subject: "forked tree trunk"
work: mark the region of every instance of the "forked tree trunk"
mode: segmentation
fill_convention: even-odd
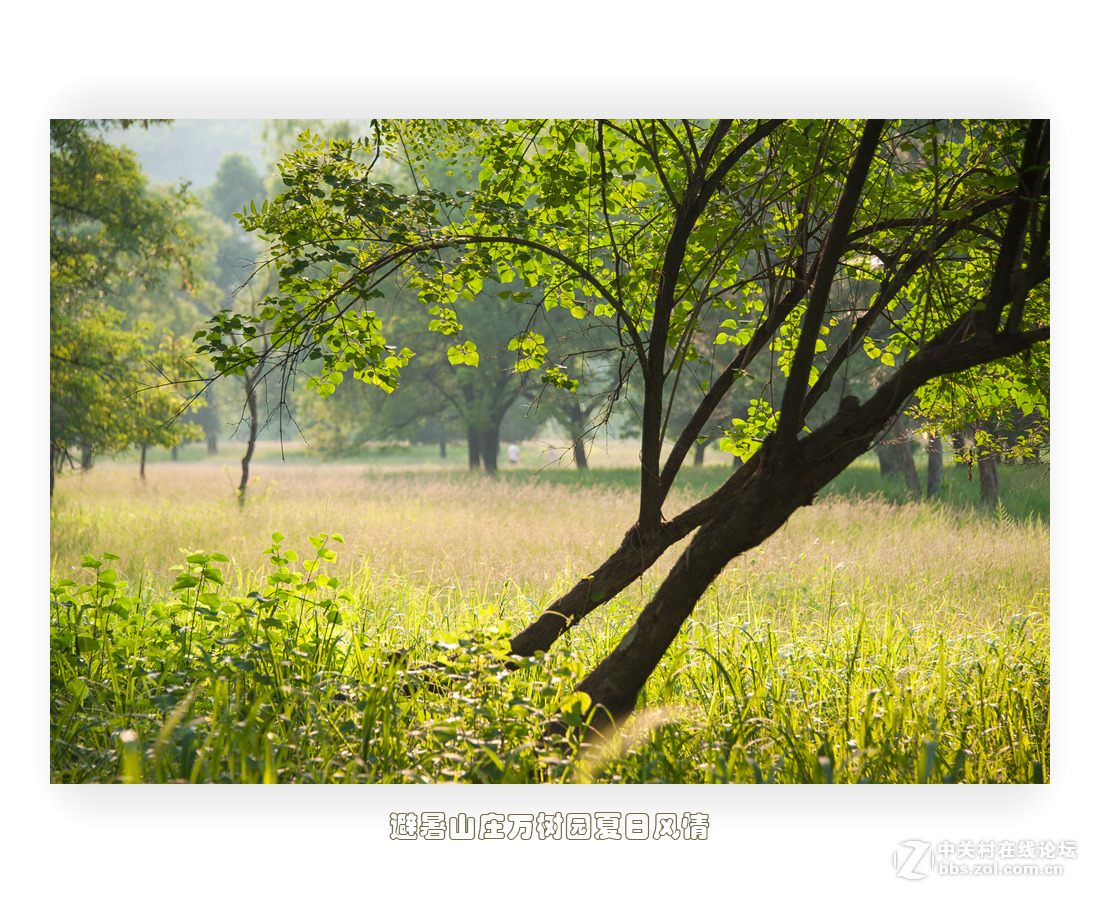
[[[590,696],[593,707],[588,713],[590,731],[604,738],[632,712],[639,692],[708,587],[732,559],[758,545],[780,528],[799,507],[811,504],[816,494],[870,446],[881,425],[877,412],[890,401],[878,398],[861,407],[853,397],[834,419],[785,451],[775,447],[774,436],[719,490],[723,499],[702,524],[636,622],[615,649],[575,689]],[[546,728],[549,735],[567,732],[562,722],[554,721]],[[585,739],[596,739],[586,732]]]
[[[927,449],[927,498],[931,500],[938,497],[941,491],[943,475],[943,462],[942,439],[939,435],[931,436]]]

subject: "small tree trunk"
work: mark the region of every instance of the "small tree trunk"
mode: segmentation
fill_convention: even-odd
[[[954,433],[952,436],[952,444],[955,454],[955,467],[964,469],[967,468],[967,464],[963,457],[966,446],[966,442],[962,433]]]
[[[178,461],[179,446],[177,445],[171,448],[171,461]]]
[[[575,463],[578,470],[587,470],[587,458],[584,445],[584,441],[582,436],[578,436],[573,441],[573,451]]]
[[[441,437],[439,440],[439,455],[441,459],[446,459],[447,455],[446,443],[446,439]]]
[[[82,470],[90,470],[93,465],[93,448],[90,446],[81,446],[81,464]]]
[[[480,447],[482,462],[487,474],[496,475],[498,468],[499,440],[499,424],[495,424],[480,432]]]
[[[927,449],[927,499],[933,499],[939,496],[942,487],[943,465],[942,438],[938,435],[934,435],[930,440]]]
[[[907,490],[909,494],[919,499],[921,494],[921,485],[917,471],[910,441],[908,435],[901,435],[898,440],[897,451],[901,470],[904,476]]]
[[[214,432],[208,432],[206,436],[207,450],[208,455],[216,455],[218,450],[217,445],[217,434]]]
[[[146,461],[147,449],[148,447],[146,443],[142,443],[140,447],[139,476],[142,483],[146,483]]]
[[[571,441],[575,465],[579,471],[587,469],[587,457],[584,446],[584,438],[586,423],[586,415],[580,404],[574,401],[569,408],[565,410],[564,415],[557,418],[568,431]]]
[[[249,437],[245,453],[242,459],[242,475],[238,490],[238,501],[241,508],[245,505],[251,459],[255,447],[258,430],[258,407],[251,375],[246,375],[246,391],[249,414]]]
[[[978,459],[978,467],[980,487],[980,500],[983,505],[996,506],[999,502],[999,480],[998,461],[999,455],[994,452],[988,452],[980,455]]]
[[[695,445],[693,463],[694,466],[702,466],[704,462],[705,451],[708,443],[701,443],[697,442]]]
[[[918,498],[922,495],[920,481],[917,472],[908,429],[907,419],[902,415],[897,415],[887,441],[892,449],[897,468],[903,475],[908,493]]]
[[[881,475],[887,476],[900,472],[904,477],[908,493],[919,498],[922,492],[904,417],[898,415],[884,438],[875,448],[879,458]]]
[[[880,466],[880,475],[885,478],[897,472],[898,470],[897,458],[893,446],[889,444],[888,439],[884,439],[875,446],[875,450]]]
[[[481,450],[480,452],[481,439],[480,434],[475,427],[469,425],[467,433],[468,456],[469,466],[469,470],[477,470],[481,464]]]

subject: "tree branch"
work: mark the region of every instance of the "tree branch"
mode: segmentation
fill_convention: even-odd
[[[803,399],[809,380],[820,328],[841,254],[848,240],[848,235],[885,121],[869,120],[865,126],[821,252],[799,339],[783,396],[775,438],[780,446],[790,446],[802,425]]]

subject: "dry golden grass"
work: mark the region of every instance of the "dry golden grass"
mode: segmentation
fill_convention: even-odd
[[[221,614],[199,620],[200,642],[238,644],[226,631],[252,628],[248,616],[229,620],[242,593],[261,588],[273,568],[262,553],[276,530],[304,558],[313,556],[308,537],[322,532],[343,534],[335,571],[349,595],[338,603],[346,634],[323,648],[357,649],[353,660],[326,659],[315,674],[292,675],[307,692],[284,701],[265,695],[265,717],[248,723],[220,697],[203,699],[202,772],[175,760],[164,773],[197,780],[260,780],[239,763],[270,759],[280,781],[397,780],[538,781],[546,776],[530,760],[540,731],[570,688],[617,644],[680,551],[674,548],[641,580],[565,634],[542,665],[492,679],[491,709],[482,693],[401,695],[387,682],[369,683],[375,700],[347,736],[317,729],[334,674],[381,673],[392,650],[406,647],[417,662],[435,659],[442,643],[469,643],[520,628],[558,593],[603,561],[635,518],[635,492],[618,474],[542,477],[532,468],[494,480],[453,469],[257,463],[247,507],[237,507],[233,466],[183,462],[152,467],[147,486],[138,481],[134,465],[98,464],[91,472],[61,479],[52,505],[51,712],[74,712],[81,692],[95,693],[91,717],[51,721],[53,780],[115,780],[118,737],[145,718],[154,761],[164,713],[152,700],[203,682],[181,671],[176,636],[190,644],[198,605],[179,600],[175,634],[160,623],[171,608],[170,570],[192,549],[229,555]],[[583,779],[671,782],[834,779],[909,782],[916,780],[1023,781],[1049,778],[1049,529],[1043,521],[921,503],[894,505],[879,498],[833,495],[803,509],[762,545],[731,563],[701,601],[640,695],[635,743],[576,773]],[[73,652],[99,621],[76,624],[74,600],[57,581],[80,569],[81,555],[120,554],[117,569],[143,590],[111,618],[142,636],[93,660]],[[270,674],[291,660],[261,643],[239,646],[238,697],[259,655]],[[108,661],[120,676],[130,672],[139,654],[146,683],[90,678],[92,665]],[[319,646],[311,640],[294,655],[310,662]],[[670,499],[669,514],[691,502],[683,492]],[[112,693],[129,686],[133,696],[120,702]],[[157,615],[125,618],[127,608]],[[85,569],[76,583],[96,582]],[[286,717],[269,720],[276,704]]]
[[[81,554],[116,553],[132,581],[143,573],[162,579],[183,559],[179,549],[219,551],[231,558],[228,578],[243,577],[267,564],[262,553],[274,531],[285,534],[284,547],[308,551],[308,536],[322,532],[343,534],[339,573],[351,585],[402,584],[415,593],[498,598],[506,581],[536,609],[599,563],[613,550],[637,513],[632,490],[548,484],[544,481],[496,481],[457,470],[446,472],[403,472],[354,464],[256,464],[248,505],[241,511],[232,493],[238,472],[224,465],[195,462],[156,467],[142,486],[132,465],[99,464],[90,472],[59,480],[51,518],[52,562],[57,577],[79,564]],[[799,511],[773,538],[729,565],[700,608],[698,617],[722,616],[747,607],[780,625],[850,604],[895,609],[918,622],[991,626],[1016,614],[1048,612],[1049,528],[1044,523],[980,518],[940,506],[831,498]],[[623,608],[624,615],[646,599],[678,553],[676,548],[590,627]],[[688,499],[673,496],[668,510],[679,510]]]

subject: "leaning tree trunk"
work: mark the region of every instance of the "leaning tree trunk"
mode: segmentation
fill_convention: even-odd
[[[146,461],[148,444],[142,443],[140,447],[139,472],[139,476],[142,483],[146,483]]]
[[[976,322],[972,311],[954,320],[900,366],[865,402],[845,396],[834,417],[805,437],[800,435],[806,415],[829,385],[826,377],[810,388],[814,344],[859,190],[876,138],[869,123],[817,263],[799,341],[784,392],[777,428],[756,452],[716,493],[669,521],[662,518],[660,489],[675,477],[677,464],[662,475],[652,447],[647,458],[645,437],[659,434],[660,419],[651,415],[661,389],[659,360],[651,360],[652,385],[647,382],[644,412],[640,518],[611,558],[551,606],[550,610],[512,641],[513,650],[541,648],[616,593],[615,582],[631,583],[667,546],[698,528],[690,543],[618,646],[576,688],[590,698],[586,713],[591,730],[604,735],[632,713],[639,692],[707,588],[728,563],[778,530],[798,507],[812,503],[814,495],[868,449],[890,421],[896,418],[913,392],[931,380],[1021,352],[1036,343],[1049,341],[1049,327],[1043,325],[1025,333],[1015,328],[1030,286],[1040,284],[1049,272],[1042,257],[1021,275],[1013,271],[1027,236],[1027,199],[1039,191],[1042,167],[1025,167],[1000,247],[990,287]],[[1025,157],[1046,160],[1045,124],[1034,124]],[[546,732],[555,735],[569,730],[559,721],[552,721]],[[664,333],[649,337],[663,351]],[[862,336],[857,329],[848,340],[853,348]],[[1009,328],[1001,328],[1001,315],[1008,311]],[[545,625],[545,637],[527,641]]]
[[[707,588],[732,559],[753,548],[779,529],[799,507],[811,504],[817,493],[869,448],[887,420],[897,411],[898,388],[911,390],[939,373],[941,357],[951,360],[950,351],[964,362],[971,360],[968,348],[933,348],[919,353],[875,394],[862,404],[854,397],[846,398],[836,416],[812,433],[784,447],[777,434],[770,435],[758,452],[711,497],[687,511],[704,514],[697,531],[633,626],[616,647],[575,689],[590,698],[584,742],[606,736],[632,713],[639,693]],[[547,736],[569,733],[569,729],[557,718],[546,727]],[[669,534],[683,515],[664,526]],[[1002,339],[1007,347],[1013,347],[1011,337]],[[591,600],[591,608],[607,600]],[[599,576],[599,570],[590,576],[593,584]],[[975,349],[975,357],[981,357],[982,348]]]
[[[797,485],[800,477],[797,471],[758,464],[733,504],[701,526],[682,555],[617,647],[575,689],[588,695],[592,704],[586,715],[590,723],[583,740],[606,738],[634,709],[640,691],[708,587],[733,557],[756,546],[779,528],[800,505],[809,503],[811,498]],[[547,735],[564,733],[566,728],[556,720],[547,727]]]
[[[942,439],[939,435],[931,436],[927,449],[927,498],[931,500],[939,496],[942,487],[943,471],[943,460]]]

